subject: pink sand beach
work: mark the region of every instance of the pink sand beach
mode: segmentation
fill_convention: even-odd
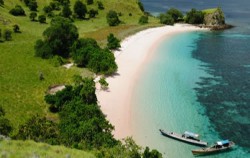
[[[154,52],[157,47],[163,39],[170,38],[174,35],[180,33],[190,31],[200,31],[201,28],[185,24],[177,24],[173,26],[166,26],[155,28],[151,28],[137,33],[127,38],[122,41],[120,50],[115,52],[116,62],[118,66],[118,70],[116,74],[111,77],[109,77],[105,80],[109,83],[109,89],[105,91],[100,89],[98,85],[96,93],[100,105],[102,110],[107,117],[107,118],[115,127],[114,133],[113,133],[116,138],[120,139],[134,135],[131,131],[131,93],[132,95],[134,85],[137,83],[137,78],[142,67],[151,59]]]

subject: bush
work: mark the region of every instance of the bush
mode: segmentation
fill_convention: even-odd
[[[141,16],[139,20],[139,24],[144,24],[148,23],[148,16],[142,15],[144,16]]]
[[[25,11],[23,9],[20,5],[16,5],[15,8],[12,9],[8,12],[11,14],[15,16],[21,16],[25,15]]]
[[[7,29],[4,31],[4,38],[6,41],[10,41],[12,38],[12,34],[11,30]]]
[[[120,40],[115,37],[114,34],[110,33],[112,34],[108,34],[110,35],[107,37],[108,44],[107,42],[107,47],[110,49],[116,49],[121,47],[120,42]]]
[[[173,25],[174,23],[174,19],[168,14],[160,14],[159,19],[160,17],[160,23],[168,25]]]
[[[31,12],[29,17],[31,21],[35,21],[36,16],[37,18],[37,13],[35,12]]]
[[[20,27],[16,24],[14,25],[13,26],[13,31],[16,33],[20,32]]]
[[[36,0],[31,0],[28,5],[29,9],[32,11],[37,11],[38,6]]]
[[[50,6],[44,6],[43,10],[45,13],[49,13],[53,11],[52,7]]]
[[[94,3],[93,0],[86,0],[87,5],[90,5]]]
[[[142,12],[144,12],[144,6],[143,5],[139,0],[138,5],[139,7]]]
[[[93,9],[90,9],[88,13],[89,14],[89,18],[95,18],[96,15],[98,15],[98,11]]]
[[[53,145],[58,144],[59,144],[59,138],[58,140],[59,135],[59,131],[57,126],[58,125],[53,122],[49,120],[48,121],[45,117],[37,116],[38,115],[31,117],[25,124],[21,125],[18,131],[18,133],[15,137],[18,139],[26,140],[27,139],[31,139],[37,142],[43,142],[48,143]]]
[[[66,18],[70,18],[70,17],[72,14],[72,12],[69,6],[70,5],[64,5],[62,12],[62,16]]]
[[[116,12],[112,10],[110,10],[107,14],[106,18],[107,20],[107,24],[108,22],[109,26],[116,26],[120,24],[120,20],[119,20],[117,12]]]
[[[1,105],[0,108],[0,134],[2,135],[9,136],[10,132],[12,131],[12,127],[9,120],[5,118],[4,119],[5,113],[5,112],[3,108],[2,107]]]
[[[101,77],[99,81],[100,84],[102,89],[104,90],[108,89],[109,84],[108,83],[104,77]]]
[[[104,6],[102,2],[101,1],[97,1],[98,7],[98,9],[103,10],[104,8]]]
[[[168,14],[173,18],[174,22],[178,22],[178,21],[183,19],[183,15],[179,10],[174,8],[170,8],[167,12],[167,14]]]
[[[203,15],[202,11],[198,11],[195,9],[190,9],[192,10],[187,13],[185,21],[190,24],[202,24],[204,19],[204,13]]]
[[[78,17],[78,18],[82,19],[83,17],[84,19],[87,12],[87,8],[85,4],[84,4],[79,0],[77,0],[75,3],[74,8],[74,12]]]
[[[46,16],[44,15],[39,15],[38,17],[38,21],[41,23],[46,23]]]
[[[0,0],[0,5],[4,5],[4,0]]]

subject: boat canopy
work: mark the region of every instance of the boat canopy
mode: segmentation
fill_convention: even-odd
[[[184,133],[186,137],[190,137],[197,138],[199,137],[199,135],[188,131],[185,131]]]
[[[223,141],[219,141],[218,140],[217,145],[223,146],[221,145],[229,144],[229,140],[221,140]]]

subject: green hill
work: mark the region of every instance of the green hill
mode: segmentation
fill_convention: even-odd
[[[43,143],[37,143],[33,141],[26,141],[6,140],[0,142],[0,153],[1,157],[15,158],[26,157],[53,158],[68,158],[66,157],[75,158],[95,158],[95,156],[89,152],[81,151],[83,150],[71,149],[67,148],[63,146],[54,146]]]
[[[44,116],[51,120],[58,120],[57,114],[49,113],[48,106],[44,100],[44,96],[50,85],[69,84],[73,82],[73,75],[80,75],[84,77],[95,75],[88,70],[74,66],[69,69],[60,66],[56,66],[54,59],[45,60],[34,56],[34,45],[37,39],[42,39],[42,33],[49,25],[51,18],[47,17],[46,24],[41,24],[38,22],[33,22],[28,18],[31,12],[28,7],[24,4],[23,0],[10,0],[4,1],[4,5],[0,7],[0,28],[2,32],[2,37],[0,37],[0,98],[0,104],[4,109],[6,113],[5,117],[10,120],[11,124],[14,128],[13,135],[17,132],[18,127],[23,124],[31,117],[36,114]],[[101,0],[104,6],[105,10],[98,10],[99,14],[95,18],[88,20],[84,20],[74,19],[74,24],[77,26],[80,37],[90,37],[96,39],[101,46],[105,46],[107,35],[113,33],[117,37],[121,39],[143,29],[159,25],[158,20],[152,17],[149,18],[149,24],[145,25],[139,25],[138,20],[143,14],[138,5],[136,0],[128,0],[124,1],[116,0]],[[66,157],[68,154],[71,157],[95,157],[87,152],[66,148],[61,146],[52,146],[41,143],[36,143],[32,141],[12,141],[0,141],[0,154],[9,157],[33,157],[38,154],[41,157]],[[119,26],[113,27],[108,26],[106,19],[106,15],[109,10],[113,10],[120,14],[119,18],[123,22]],[[8,41],[3,40],[3,32],[7,29],[11,30],[16,23],[20,28],[20,33],[12,33],[12,39]],[[20,5],[25,10],[26,16],[12,16],[9,12],[16,5]],[[37,0],[38,4],[38,9],[37,14],[40,15],[44,14],[43,8],[54,0]],[[88,9],[97,9],[97,0],[94,0],[94,4],[88,5]],[[76,0],[70,0],[70,6],[72,10]],[[42,72],[44,80],[38,78]],[[55,14],[59,14],[60,11],[55,11]]]
[[[74,67],[70,69],[66,69],[62,67],[55,67],[52,60],[45,60],[34,57],[34,45],[37,39],[41,39],[43,31],[49,26],[50,18],[47,18],[47,24],[41,24],[38,22],[32,22],[29,18],[30,10],[24,3],[19,0],[12,0],[8,1],[4,1],[4,5],[0,7],[0,28],[2,32],[6,29],[12,29],[13,25],[15,24],[19,25],[21,33],[12,33],[12,40],[3,42],[0,43],[0,67],[1,71],[0,80],[1,92],[0,99],[0,103],[6,111],[6,116],[11,122],[15,129],[21,124],[23,124],[31,115],[36,114],[44,115],[52,119],[56,119],[57,116],[48,112],[46,103],[44,101],[44,95],[49,86],[59,84],[67,84],[72,82],[72,78],[75,74],[79,74],[83,76],[92,76],[92,73],[85,69]],[[146,28],[156,24],[156,19],[150,18],[151,24],[145,25],[138,25],[138,20],[141,15],[143,15],[137,4],[137,0],[129,0],[125,1],[113,0],[102,0],[105,8],[104,10],[99,10],[99,13],[96,18],[89,20],[80,20],[76,19],[74,23],[77,27],[80,35],[80,37],[88,37],[95,38],[101,45],[105,45],[107,35],[112,32],[121,39],[135,32]],[[115,27],[109,27],[106,21],[106,13],[110,10],[114,10],[120,14],[120,18],[123,24]],[[12,16],[9,12],[16,4],[21,5],[24,9],[27,16]],[[38,4],[38,15],[43,14],[43,7],[48,4],[53,0],[37,0]],[[87,5],[88,9],[98,7],[95,0],[93,5]],[[39,79],[39,72],[44,75],[45,80],[41,81]],[[71,0],[71,7],[72,9],[76,0]],[[58,10],[55,14],[59,14]]]

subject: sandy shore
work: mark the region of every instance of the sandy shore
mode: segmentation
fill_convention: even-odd
[[[109,84],[109,88],[106,92],[97,87],[97,92],[96,92],[99,103],[103,112],[107,115],[107,119],[115,126],[114,136],[119,139],[127,137],[132,135],[131,130],[131,109],[130,111],[131,95],[133,90],[133,86],[136,84],[139,71],[140,71],[146,61],[150,60],[151,56],[159,44],[163,39],[170,38],[174,35],[178,33],[190,31],[199,31],[202,29],[197,27],[184,24],[178,24],[174,26],[167,26],[155,28],[148,29],[140,32],[134,35],[129,37],[122,41],[120,50],[115,52],[116,61],[118,66],[118,70],[117,74],[106,79]]]

